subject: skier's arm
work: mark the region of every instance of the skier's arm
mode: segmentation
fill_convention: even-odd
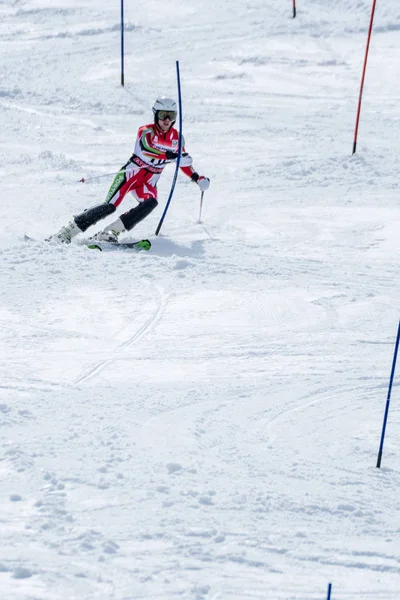
[[[194,169],[192,166],[192,159],[186,152],[182,152],[180,164],[180,168],[182,172],[190,178],[193,182],[197,183],[203,193],[205,191],[210,187],[210,179],[204,176],[200,176]],[[177,159],[178,155],[179,154],[167,151],[166,154],[168,159],[174,160]]]
[[[201,190],[201,191],[205,191],[209,188],[210,182],[209,178],[204,176],[200,176],[194,169],[192,165],[192,158],[186,153],[183,147],[180,165],[181,170],[194,182],[197,183]],[[185,160],[187,156],[190,160],[190,162],[186,163]]]
[[[196,172],[192,166],[192,158],[183,147],[182,151],[180,163],[180,168],[183,173],[193,181],[198,184],[202,191],[206,191],[210,185],[210,181],[207,177],[201,176]],[[176,160],[179,154],[168,150],[166,152],[166,158],[169,160]]]

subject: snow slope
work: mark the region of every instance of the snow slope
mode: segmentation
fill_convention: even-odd
[[[297,19],[291,19],[291,2],[220,0],[125,3],[126,89],[120,87],[120,3],[61,0],[0,0],[0,81],[2,216],[0,227],[0,358],[1,489],[0,597],[9,600],[123,600],[183,598],[187,600],[314,600],[326,597],[327,582],[333,583],[332,599],[400,599],[399,386],[395,378],[381,470],[375,467],[400,310],[399,255],[399,51],[400,7],[395,0],[382,0],[376,9],[356,155],[351,155],[360,80],[371,8],[370,0],[297,1]],[[175,61],[180,63],[183,103],[183,132],[196,169],[212,179],[199,224],[200,190],[181,175],[159,237],[154,236],[175,172],[169,167],[159,184],[160,207],[125,238],[151,237],[153,245],[150,253],[95,252],[78,243],[66,248],[23,242],[24,232],[42,240],[80,211],[105,199],[112,175],[82,185],[79,178],[112,174],[130,157],[137,128],[151,119],[151,105],[162,92],[177,97]],[[134,204],[126,198],[121,211]]]

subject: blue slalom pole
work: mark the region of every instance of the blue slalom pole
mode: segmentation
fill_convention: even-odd
[[[330,600],[331,599],[331,595],[332,585],[330,582],[328,585],[327,600]]]
[[[124,0],[121,0],[121,86],[124,86]]]
[[[400,320],[399,323],[396,341],[394,355],[393,359],[391,372],[388,392],[385,411],[379,450],[377,463],[376,467],[380,469],[381,463],[385,434],[388,416],[390,402],[391,392],[394,376],[397,358],[400,336]]]
[[[181,87],[180,82],[179,61],[176,61],[177,80],[178,92],[179,114],[179,133],[178,152],[178,156],[176,162],[176,167],[174,176],[169,196],[163,213],[159,223],[155,232],[155,235],[158,235],[169,207],[175,187],[179,170],[181,158],[182,142],[182,110]]]

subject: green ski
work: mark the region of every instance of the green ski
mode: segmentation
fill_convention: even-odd
[[[100,251],[107,250],[122,249],[129,249],[142,250],[149,251],[151,247],[151,242],[146,239],[133,242],[115,242],[95,241],[87,245],[88,249],[95,249]]]

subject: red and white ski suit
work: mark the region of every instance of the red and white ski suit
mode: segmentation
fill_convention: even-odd
[[[140,203],[152,198],[157,199],[157,191],[156,186],[163,170],[171,160],[168,160],[165,153],[169,151],[178,153],[179,133],[175,128],[171,127],[169,131],[165,133],[155,124],[148,124],[139,128],[132,157],[116,177],[108,193],[106,201],[117,207],[129,191]],[[181,170],[190,178],[195,171],[192,167],[192,159],[186,152],[184,146],[184,138],[182,144],[180,166]]]

